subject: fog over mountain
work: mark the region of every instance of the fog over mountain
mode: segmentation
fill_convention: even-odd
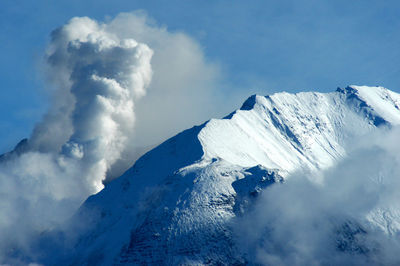
[[[14,150],[0,157],[0,263],[10,264],[79,265],[145,264],[156,265],[247,264],[286,265],[399,264],[397,253],[400,247],[399,154],[400,95],[383,87],[351,86],[327,93],[307,92],[292,94],[284,92],[266,96],[254,95],[245,100],[241,108],[220,119],[207,117],[218,104],[228,106],[236,96],[225,97],[216,90],[223,80],[217,64],[207,61],[197,43],[184,33],[169,32],[140,12],[120,15],[103,23],[84,17],[71,19],[67,24],[53,31],[46,55],[48,81],[52,100],[50,108],[29,138],[20,142]],[[151,149],[150,147],[185,127],[203,123],[185,130]],[[134,162],[143,149],[150,150]]]

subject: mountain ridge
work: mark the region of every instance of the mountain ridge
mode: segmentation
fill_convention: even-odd
[[[111,182],[99,193],[88,198],[79,211],[70,222],[69,227],[85,220],[76,237],[73,252],[64,254],[64,259],[75,264],[158,264],[244,264],[250,262],[234,243],[231,222],[233,218],[244,214],[260,192],[270,185],[285,180],[290,174],[303,168],[313,171],[330,167],[346,154],[346,142],[372,131],[378,127],[389,127],[400,124],[400,95],[380,87],[351,86],[329,93],[304,92],[295,94],[279,93],[267,96],[252,95],[244,102],[241,108],[222,119],[211,119],[203,124],[184,131],[171,138],[139,158],[133,166],[119,178]]]

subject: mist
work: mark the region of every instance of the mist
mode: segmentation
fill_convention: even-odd
[[[267,265],[399,265],[398,251],[400,247],[399,233],[400,229],[399,219],[400,209],[399,197],[400,183],[400,146],[398,140],[400,136],[400,128],[388,130],[380,129],[378,132],[353,141],[349,147],[347,156],[331,168],[315,173],[300,171],[287,177],[286,182],[268,187],[260,196],[255,206],[247,215],[236,220],[237,244],[242,247],[250,260]]]

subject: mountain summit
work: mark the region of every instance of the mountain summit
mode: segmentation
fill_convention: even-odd
[[[199,126],[183,131],[142,156],[126,173],[106,186],[101,192],[88,198],[69,224],[75,229],[73,251],[63,251],[58,260],[64,259],[70,263],[87,265],[134,264],[172,265],[179,264],[244,264],[250,262],[234,241],[231,223],[235,217],[245,216],[259,193],[271,185],[285,181],[293,172],[305,169],[310,172],[328,168],[346,155],[346,148],[349,142],[379,128],[389,128],[400,123],[400,95],[381,87],[350,86],[331,93],[304,92],[295,94],[279,93],[268,96],[253,95],[246,100],[241,108],[222,119],[212,119]]]

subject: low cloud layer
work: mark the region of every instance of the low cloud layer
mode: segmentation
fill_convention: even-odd
[[[317,174],[305,173],[296,173],[289,177],[285,183],[271,186],[263,192],[253,210],[245,218],[239,218],[237,222],[238,243],[248,255],[249,259],[267,265],[395,265],[399,264],[398,251],[400,247],[400,205],[399,201],[400,179],[400,146],[398,140],[400,136],[399,128],[388,131],[384,130],[353,142],[347,157],[333,167]]]

